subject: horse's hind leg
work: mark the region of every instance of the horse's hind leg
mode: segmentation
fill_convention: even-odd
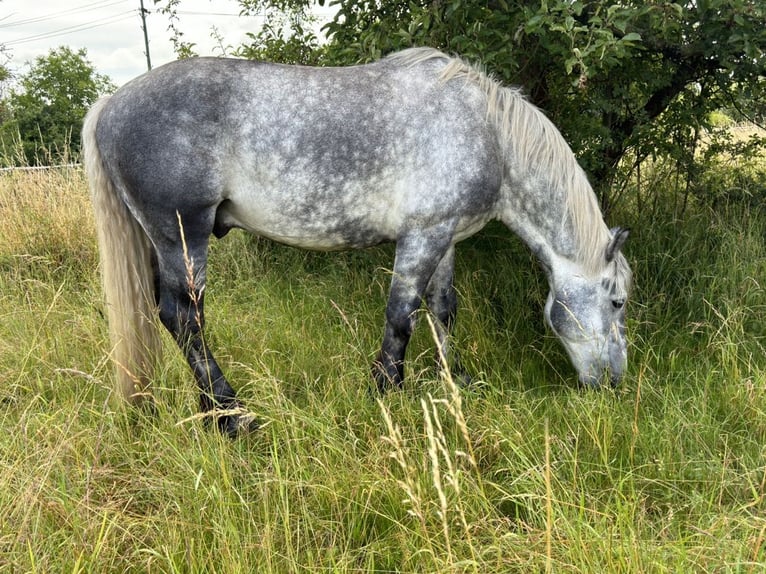
[[[439,368],[446,366],[448,360],[452,365],[451,371],[457,380],[464,384],[469,383],[470,377],[465,373],[457,353],[451,352],[449,339],[457,317],[457,294],[454,288],[455,249],[453,244],[439,263],[428,284],[426,291],[426,305],[436,319],[435,327],[436,333],[437,352],[436,361]]]
[[[229,411],[240,408],[235,392],[224,376],[212,353],[206,344],[204,336],[204,296],[208,241],[208,236],[189,237],[184,244],[175,245],[158,253],[159,295],[160,318],[183,352],[191,368],[200,391],[200,407],[203,412],[218,410]],[[236,414],[217,416],[217,426],[224,433],[233,437],[247,421]]]

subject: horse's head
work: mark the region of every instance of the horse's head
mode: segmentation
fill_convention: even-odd
[[[598,386],[608,371],[612,385],[616,386],[623,376],[627,362],[627,349],[625,333],[625,309],[630,283],[630,270],[620,250],[630,232],[626,229],[615,228],[603,254],[604,264],[599,273],[584,272],[582,266],[562,258],[553,261],[547,271],[551,289],[545,308],[546,322],[561,340],[578,372],[580,382],[588,386]]]

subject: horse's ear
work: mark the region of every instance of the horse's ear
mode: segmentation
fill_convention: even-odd
[[[616,227],[611,229],[612,238],[606,249],[605,256],[608,263],[613,261],[615,256],[619,253],[628,237],[630,233],[630,229],[628,228]]]

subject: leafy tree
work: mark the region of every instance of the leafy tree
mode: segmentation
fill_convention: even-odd
[[[1,146],[2,142],[3,126],[11,119],[9,102],[7,96],[9,92],[12,76],[10,71],[6,64],[10,59],[6,48],[0,43],[0,60],[3,60],[0,64],[0,157],[4,156]]]
[[[80,145],[80,133],[84,115],[99,96],[114,89],[114,85],[106,76],[99,74],[87,59],[85,49],[74,51],[67,47],[60,47],[36,59],[27,73],[19,78],[19,88],[12,90],[8,100],[11,118],[3,127],[5,134],[12,133],[20,140],[26,160],[31,164],[47,161],[49,154],[70,151],[78,152]]]

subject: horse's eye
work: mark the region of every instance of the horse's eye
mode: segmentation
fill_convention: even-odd
[[[615,310],[619,310],[622,309],[625,303],[625,300],[621,299],[617,300],[612,300],[612,305]]]

